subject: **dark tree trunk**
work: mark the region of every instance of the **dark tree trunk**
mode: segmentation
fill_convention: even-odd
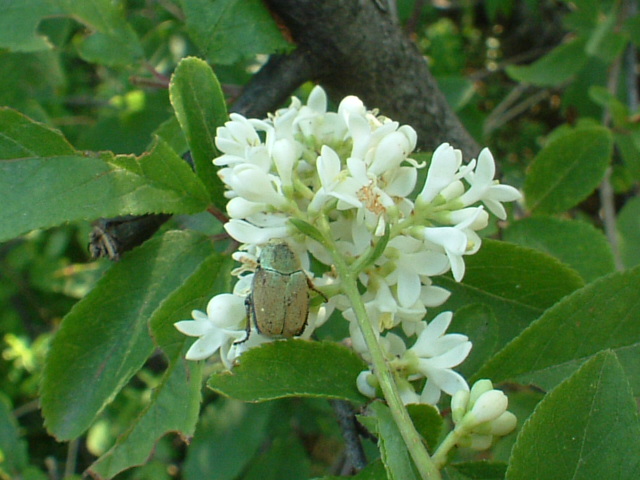
[[[296,50],[287,56],[274,56],[252,80],[232,109],[249,116],[261,116],[281,105],[296,88],[307,80],[313,80],[324,86],[332,99],[338,100],[347,95],[358,95],[369,108],[378,108],[382,114],[413,127],[418,131],[419,147],[426,150],[432,150],[445,141],[462,150],[467,160],[478,155],[479,146],[466,130],[446,101],[428,67],[425,59],[403,32],[386,0],[264,0],[274,14],[281,19],[296,44]]]

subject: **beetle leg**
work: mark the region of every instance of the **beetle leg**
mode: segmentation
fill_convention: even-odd
[[[245,342],[249,339],[251,327],[252,318],[255,324],[255,317],[253,309],[253,305],[252,296],[248,295],[245,299],[245,306],[247,317],[246,331],[246,335],[244,339],[234,342],[234,345],[240,344]]]
[[[324,298],[325,302],[328,302],[328,298],[324,293],[317,289],[309,277],[306,277],[308,287],[315,292]]]

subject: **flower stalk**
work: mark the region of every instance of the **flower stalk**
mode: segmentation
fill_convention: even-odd
[[[396,385],[394,375],[386,361],[374,330],[369,319],[363,302],[357,286],[357,282],[343,258],[333,249],[331,251],[336,253],[333,257],[336,269],[341,280],[342,291],[349,299],[372,360],[373,369],[393,418],[403,438],[407,448],[422,479],[427,480],[440,480],[441,476],[436,464],[432,461],[420,436],[416,430],[406,408],[403,403]]]

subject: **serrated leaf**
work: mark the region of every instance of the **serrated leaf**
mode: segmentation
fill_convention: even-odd
[[[618,234],[620,254],[623,263],[625,267],[630,268],[640,264],[640,197],[636,197],[627,202],[620,212],[617,220],[616,229]]]
[[[24,115],[10,108],[0,107],[0,160],[12,160],[25,158],[72,155],[77,153],[60,132],[30,119]]]
[[[404,441],[388,407],[380,402],[375,402],[370,405],[370,409],[375,413],[375,418],[377,423],[378,443],[382,460],[385,466],[389,480],[410,480],[418,478]]]
[[[119,438],[114,446],[91,465],[89,472],[102,478],[111,478],[123,470],[145,463],[150,456],[157,441],[168,432],[177,432],[186,443],[194,432],[200,408],[201,395],[202,363],[179,360],[170,365],[159,386],[154,389],[153,395],[148,405],[131,426],[129,430]]]
[[[65,318],[51,345],[45,364],[41,389],[43,414],[48,429],[59,439],[73,439],[86,430],[99,412],[140,368],[154,349],[147,322],[168,295],[180,287],[198,268],[201,262],[214,251],[209,238],[198,233],[172,231],[148,241],[140,247],[124,255],[121,260],[111,268],[88,295],[78,302]]]
[[[451,298],[438,310],[455,310],[469,304],[485,304],[491,308],[498,324],[499,338],[496,346],[500,348],[518,334],[545,310],[562,298],[585,284],[578,274],[552,257],[537,251],[507,243],[485,239],[479,252],[472,256],[465,257],[466,271],[464,279],[459,283],[448,277],[438,277],[433,282],[452,292]]]
[[[139,157],[104,154],[99,157],[87,156],[74,151],[59,134],[12,111],[0,110],[0,188],[5,197],[0,215],[0,242],[37,228],[47,228],[68,221],[89,220],[101,217],[113,217],[126,214],[165,213],[194,213],[204,210],[208,203],[207,192],[189,168],[163,140],[159,139],[150,152]]]
[[[313,342],[298,339],[272,342],[250,350],[242,355],[239,365],[235,366],[232,371],[216,374],[209,379],[208,387],[222,394],[244,401],[257,402],[286,397],[301,396],[333,398],[347,400],[361,404],[367,400],[356,388],[356,376],[367,367],[355,352],[345,347],[331,342]]]
[[[582,69],[587,61],[588,57],[585,51],[587,40],[581,37],[577,37],[557,47],[549,53],[530,65],[522,66],[511,65],[506,68],[506,72],[515,80],[540,86],[556,86],[565,82]]]
[[[221,181],[216,174],[212,161],[218,154],[215,144],[216,129],[228,120],[225,101],[220,85],[211,68],[203,61],[194,57],[187,57],[180,61],[171,78],[169,89],[171,103],[189,145],[197,174],[209,191],[211,199],[217,206],[224,208],[226,202],[223,196],[224,188]]]
[[[188,32],[210,62],[217,64],[231,64],[243,59],[255,56],[257,54],[269,54],[277,51],[282,52],[291,46],[284,40],[271,15],[263,3],[258,0],[180,0],[185,13]]]
[[[636,404],[621,366],[612,352],[602,352],[587,362],[569,378],[559,385],[542,400],[532,415],[522,428],[512,452],[511,459],[506,475],[506,480],[528,480],[532,478],[579,480],[603,479],[636,480],[640,471],[640,427]]]
[[[149,321],[155,342],[167,356],[170,364],[160,384],[154,391],[151,401],[131,426],[129,430],[119,438],[114,446],[90,467],[92,474],[102,477],[109,478],[126,469],[144,463],[152,453],[157,441],[168,432],[178,433],[186,443],[194,433],[201,402],[202,362],[187,362],[183,357],[186,345],[192,342],[190,338],[177,331],[173,325],[176,321],[190,317],[190,312],[194,309],[204,309],[209,298],[216,293],[223,291],[222,286],[229,287],[231,277],[229,274],[233,260],[215,253],[204,260],[197,269],[182,285],[169,295],[155,311]]]
[[[551,142],[537,155],[532,164],[524,186],[525,196],[529,208],[536,213],[555,213],[562,212],[576,205],[587,197],[601,182],[611,159],[613,144],[612,135],[608,129],[601,127],[578,129]]]
[[[496,382],[512,379],[524,383],[534,383],[548,390],[567,377],[581,365],[602,350],[610,349],[616,352],[625,368],[634,391],[640,394],[640,305],[640,267],[631,271],[615,273],[595,281],[560,301],[498,353],[476,374],[474,378],[490,378]]]
[[[610,245],[604,233],[587,223],[576,220],[565,220],[552,217],[541,216],[525,218],[510,224],[504,232],[503,236],[504,240],[541,251],[553,256],[577,271],[585,281],[589,282],[614,271],[615,267],[613,255]]]
[[[237,478],[247,467],[266,438],[269,421],[272,417],[273,403],[253,405],[229,399],[221,399],[206,407],[201,417],[196,434],[188,450],[184,467],[184,480],[198,480],[206,478],[210,480],[232,480]]]

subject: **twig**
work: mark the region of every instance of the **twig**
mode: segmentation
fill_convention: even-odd
[[[74,473],[76,469],[77,458],[78,454],[78,450],[79,444],[78,439],[74,439],[68,443],[67,458],[66,458],[64,474],[63,478],[70,478]]]
[[[362,470],[367,464],[367,460],[365,454],[358,432],[356,421],[354,417],[354,412],[349,402],[341,400],[331,400],[330,402],[333,408],[342,431],[346,446],[346,455],[350,464],[356,472]]]
[[[522,102],[515,104],[516,100],[522,96],[528,89],[529,85],[520,84],[515,87],[492,112],[487,119],[483,128],[483,134],[488,135],[496,129],[508,122],[542,100],[549,96],[548,90],[540,90],[533,94],[526,97]]]

